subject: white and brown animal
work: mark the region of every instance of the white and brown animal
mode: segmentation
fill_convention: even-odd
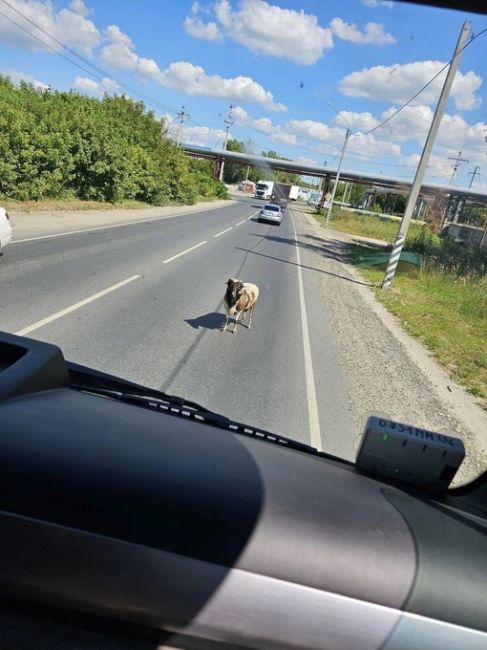
[[[259,297],[259,287],[253,283],[243,282],[238,279],[230,278],[227,282],[227,289],[224,296],[224,304],[226,312],[226,316],[222,331],[226,331],[230,315],[234,317],[234,324],[232,333],[236,333],[237,324],[240,316],[242,313],[242,319],[241,324],[244,324],[245,313],[248,313],[248,319],[247,328],[251,330],[252,317],[253,311]]]

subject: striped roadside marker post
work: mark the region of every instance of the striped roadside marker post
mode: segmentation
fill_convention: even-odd
[[[404,246],[405,240],[405,235],[400,232],[394,244],[387,266],[384,278],[382,284],[381,288],[386,289],[390,288],[394,276],[399,262],[400,256]]]

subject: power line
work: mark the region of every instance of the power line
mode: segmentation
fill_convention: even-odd
[[[368,135],[376,131],[390,121],[413,101],[441,75],[452,63],[455,57],[447,63],[417,92],[408,100],[387,118],[367,132],[358,134],[354,134],[354,136],[361,135]],[[485,28],[477,34],[472,36],[468,42],[463,46],[455,56],[459,56],[471,43],[484,34],[487,30],[487,28]]]
[[[172,113],[177,113],[175,108],[154,100],[148,96],[138,91],[119,79],[118,79],[102,68],[91,62],[73,49],[58,39],[24,14],[6,0],[0,0],[3,4],[7,6],[45,35],[51,39],[66,51],[81,61],[84,65],[82,66],[40,38],[30,30],[21,25],[8,15],[0,11],[1,15],[30,36],[62,58],[66,60],[91,76],[104,83],[104,77],[112,78],[120,87],[125,89],[132,95],[161,110],[167,110]],[[85,69],[87,65],[91,70]]]

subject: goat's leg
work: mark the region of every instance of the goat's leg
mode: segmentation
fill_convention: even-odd
[[[232,332],[232,333],[236,333],[237,324],[238,322],[238,318],[241,312],[237,312],[235,313],[234,322],[234,326]]]
[[[220,328],[222,332],[226,331],[227,330],[228,320],[228,313],[226,313],[225,317],[225,321],[222,327]]]
[[[254,307],[252,306],[249,310],[249,318],[247,327],[249,330],[251,329],[252,317]]]

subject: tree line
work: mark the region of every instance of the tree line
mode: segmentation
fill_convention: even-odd
[[[225,197],[227,193],[224,185],[213,178],[213,166],[208,162],[188,159],[177,145],[164,135],[166,125],[142,104],[124,96],[105,96],[101,99],[87,97],[73,91],[67,92],[40,89],[24,82],[16,87],[7,76],[0,76],[0,196],[21,200],[34,200],[75,197],[80,199],[113,202],[136,200],[158,205],[174,202],[191,204],[199,197]]]
[[[246,179],[255,182],[262,180],[274,180],[281,183],[296,185],[302,184],[299,175],[287,172],[279,171],[273,171],[264,167],[261,168],[247,167],[243,165],[232,163],[226,163],[224,168],[223,177],[225,183],[232,184],[236,184]],[[253,153],[253,148],[250,146],[246,146],[244,142],[234,139],[229,139],[225,148],[229,151],[244,153]],[[262,156],[275,159],[290,160],[279,155],[273,150],[261,151]]]

